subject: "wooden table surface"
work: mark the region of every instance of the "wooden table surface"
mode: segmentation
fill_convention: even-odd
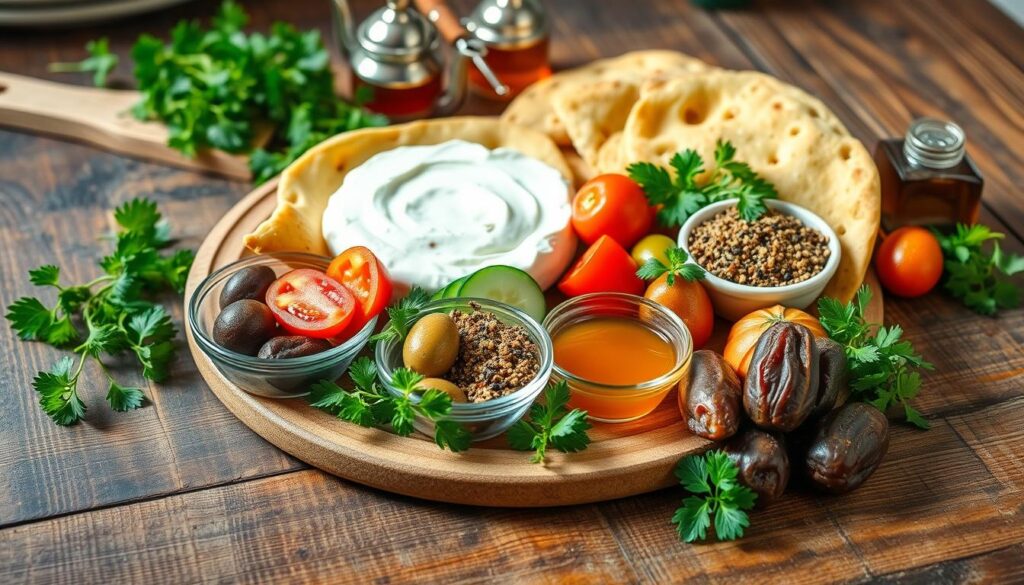
[[[755,514],[743,541],[689,546],[679,542],[669,520],[683,493],[680,488],[601,504],[542,510],[487,509],[437,504],[395,496],[326,475],[278,451],[236,420],[206,388],[184,346],[168,383],[146,388],[153,404],[131,413],[111,413],[104,403],[101,372],[88,369],[83,386],[89,412],[84,424],[59,429],[41,411],[29,381],[58,358],[57,350],[19,340],[4,326],[0,340],[0,582],[117,582],[533,582],[802,581],[1023,582],[1024,566],[1024,310],[1006,311],[997,318],[981,318],[938,292],[916,300],[887,299],[886,314],[938,369],[928,375],[917,405],[933,425],[927,432],[896,425],[885,462],[863,488],[842,498],[796,493]],[[875,0],[766,2],[748,11],[705,12],[684,1],[548,1],[553,23],[552,59],[559,68],[634,49],[674,48],[724,67],[761,69],[819,95],[870,149],[880,137],[901,135],[912,118],[925,114],[953,119],[965,127],[971,152],[986,180],[982,221],[1008,234],[1007,247],[1021,253],[1024,230],[1024,32],[984,0]],[[33,292],[25,271],[55,261],[77,280],[90,280],[107,245],[95,237],[111,227],[108,210],[135,196],[156,198],[185,245],[195,248],[214,224],[251,186],[107,154],[99,149],[0,129],[0,302]],[[122,56],[140,32],[164,35],[178,18],[210,15],[216,4],[203,2],[86,30],[39,32],[0,30],[0,70],[43,77],[50,61],[80,59],[85,40],[105,34]],[[328,0],[248,1],[255,28],[281,18],[328,30]],[[473,101],[466,111],[495,114],[500,106]],[[130,80],[130,65],[122,61],[117,77]],[[59,76],[68,83],[87,83],[86,76]]]

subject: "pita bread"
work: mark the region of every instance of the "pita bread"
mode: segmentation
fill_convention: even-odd
[[[841,265],[823,293],[846,301],[853,297],[868,268],[879,223],[880,207],[879,175],[871,156],[861,142],[851,137],[824,104],[800,90],[761,73],[721,71],[647,85],[627,120],[622,140],[622,152],[629,161],[647,161],[665,165],[674,153],[688,148],[696,149],[706,161],[712,161],[716,140],[729,140],[736,149],[736,156],[775,185],[782,199],[801,205],[822,217],[838,234],[842,249]]]
[[[341,134],[325,141],[305,153],[282,173],[277,190],[277,206],[271,217],[244,238],[245,246],[256,253],[284,251],[300,251],[329,256],[330,252],[322,236],[322,217],[329,199],[340,187],[347,173],[374,155],[400,146],[437,144],[457,139],[477,143],[491,149],[502,147],[511,148],[545,163],[559,171],[567,180],[572,181],[573,175],[557,146],[545,135],[537,131],[486,117],[456,117],[413,122],[389,127],[358,130]]]
[[[550,136],[557,144],[567,146],[572,143],[564,125],[553,107],[553,99],[555,95],[563,92],[567,95],[575,91],[578,85],[604,81],[615,81],[628,76],[633,84],[638,80],[669,73],[679,74],[710,69],[708,65],[697,59],[674,51],[650,50],[627,53],[618,57],[594,61],[581,67],[557,73],[531,85],[510,103],[502,116],[503,121],[539,129]]]

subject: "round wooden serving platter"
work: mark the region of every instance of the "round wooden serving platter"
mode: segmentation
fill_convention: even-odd
[[[195,343],[191,330],[187,330],[188,344],[201,374],[215,394],[235,416],[267,440],[293,456],[334,475],[388,491],[437,501],[488,506],[534,507],[576,504],[613,499],[656,490],[674,484],[673,467],[682,456],[707,450],[713,443],[688,433],[678,411],[674,390],[654,413],[632,423],[614,424],[595,423],[590,433],[592,444],[583,452],[568,455],[550,450],[546,465],[530,464],[528,453],[507,449],[504,436],[476,444],[468,451],[456,454],[441,450],[425,436],[400,437],[384,430],[364,428],[341,420],[309,406],[304,399],[269,399],[252,395],[225,379]],[[190,274],[185,297],[185,307],[196,287],[210,272],[247,254],[241,239],[274,211],[276,185],[267,183],[248,195],[224,216],[201,245]],[[872,275],[868,280],[875,292],[870,319],[881,322],[881,293]],[[716,325],[717,338],[711,345],[721,348],[728,326],[722,321]]]

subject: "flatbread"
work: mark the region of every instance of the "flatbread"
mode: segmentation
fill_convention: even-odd
[[[381,128],[364,129],[343,133],[325,141],[309,150],[282,173],[277,190],[277,207],[271,216],[243,239],[246,247],[257,253],[285,251],[300,251],[328,256],[330,252],[322,236],[322,217],[329,199],[340,187],[347,173],[374,155],[400,146],[437,144],[456,139],[477,143],[491,149],[502,147],[511,148],[550,165],[571,182],[573,175],[558,147],[544,133],[487,117],[457,117],[413,122]]]
[[[573,92],[578,85],[604,81],[614,81],[628,76],[634,83],[637,78],[645,79],[671,71],[679,73],[707,70],[711,67],[698,59],[674,51],[658,50],[629,52],[614,58],[597,60],[581,67],[560,72],[531,85],[508,105],[501,120],[541,130],[547,134],[559,145],[567,146],[572,143],[565,126],[554,109],[552,101],[555,95],[563,92],[567,95]]]
[[[800,90],[761,73],[720,71],[646,85],[632,110],[623,133],[622,152],[629,161],[647,161],[666,165],[673,153],[688,148],[696,149],[706,161],[712,161],[716,140],[730,140],[737,150],[736,156],[775,185],[782,199],[801,205],[822,217],[838,234],[842,249],[841,265],[823,293],[846,301],[852,298],[868,268],[879,223],[880,193],[878,172],[867,149],[847,132],[824,104]]]

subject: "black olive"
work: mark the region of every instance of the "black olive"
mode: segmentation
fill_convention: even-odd
[[[284,359],[293,358],[316,354],[330,349],[332,346],[327,340],[297,335],[273,337],[262,345],[257,356],[262,359]]]
[[[277,277],[274,271],[269,266],[251,266],[242,269],[231,276],[224,285],[219,298],[222,310],[238,300],[248,299],[265,302],[266,293],[269,287]]]
[[[213,326],[213,339],[218,345],[233,351],[251,356],[255,356],[266,341],[275,335],[277,329],[274,317],[269,307],[264,303],[249,299],[242,299],[231,304],[224,308],[218,316]]]

